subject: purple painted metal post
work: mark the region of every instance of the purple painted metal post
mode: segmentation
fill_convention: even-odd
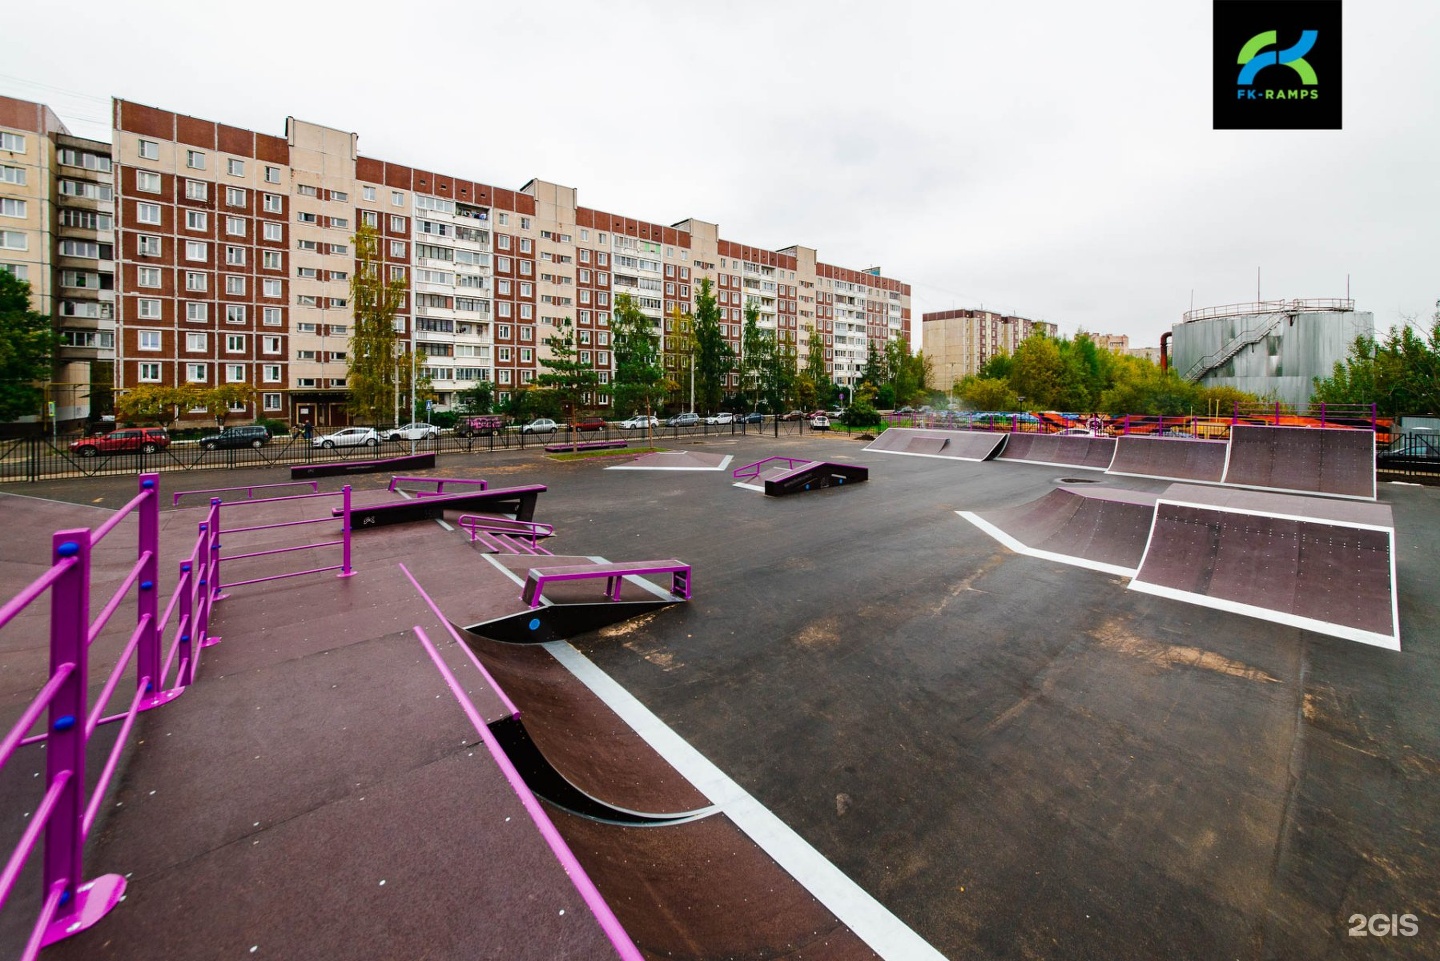
[[[180,580],[177,585],[180,592],[177,627],[178,634],[177,655],[184,668],[176,679],[176,687],[186,687],[193,683],[195,678],[193,636],[194,626],[194,600],[196,585],[200,573],[190,559],[179,563]],[[197,546],[197,556],[203,547],[203,543]]]
[[[1378,408],[1376,402],[1372,402],[1371,407],[1371,423],[1372,431],[1376,431],[1378,429],[1377,420],[1377,414]]]
[[[1231,426],[1234,426],[1238,424],[1238,401],[1233,401],[1232,418]]]
[[[208,578],[210,582],[211,596],[215,599],[222,599],[222,586],[220,576],[221,547],[220,540],[221,526],[220,513],[221,498],[216,497],[211,499],[211,507],[209,519],[210,525],[209,539],[210,547]],[[204,606],[208,611],[209,603]]]
[[[56,531],[52,539],[52,565],[71,559],[75,561],[51,587],[50,672],[52,676],[65,664],[74,664],[74,669],[57,691],[49,707],[46,750],[47,790],[63,779],[63,785],[46,827],[44,846],[43,891],[51,891],[58,885],[64,885],[59,907],[50,927],[68,924],[78,907],[76,894],[83,875],[83,836],[80,829],[85,808],[85,720],[87,715],[89,595],[91,552],[90,530],[80,529]]]
[[[1280,426],[1280,403],[1277,401],[1274,406],[1274,426]]]
[[[1128,435],[1130,431],[1130,414],[1126,413],[1122,432],[1124,435]]]
[[[1321,425],[1323,429],[1326,425],[1326,404],[1322,401],[1321,408]]]
[[[1018,421],[1018,414],[1012,414],[1011,432],[1015,432],[1019,429],[1017,427]]]
[[[352,489],[350,485],[345,485],[342,490],[342,504],[343,508],[342,523],[342,568],[336,577],[347,578],[355,573],[351,564],[352,507],[351,500]]]
[[[141,504],[138,511],[140,572],[138,579],[137,606],[137,624],[145,624],[138,645],[137,670],[137,683],[144,683],[148,694],[154,697],[163,687],[160,632],[158,624],[159,604],[158,572],[159,568],[159,474],[142,474],[139,479],[140,493],[149,492],[150,496]]]

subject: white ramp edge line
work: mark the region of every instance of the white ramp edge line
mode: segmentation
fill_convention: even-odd
[[[904,451],[893,451],[874,449],[867,447],[865,451],[892,455],[924,457],[952,461],[958,461],[978,463],[985,462],[987,458],[951,456]]]
[[[1373,502],[1377,500],[1377,495],[1348,494],[1309,489],[1294,489],[1260,485],[1238,483],[1229,481],[1224,481],[1223,486],[1234,489],[1240,489],[1335,499],[1356,500],[1364,502]]]
[[[741,482],[737,482],[732,485],[734,487],[761,493],[765,493],[765,489],[761,486]]]
[[[995,458],[995,462],[1006,463],[1020,463],[1065,469],[1105,471],[1109,468],[1075,464],[1065,464],[1048,461],[1033,460],[1020,458],[1006,458],[1003,453]]]
[[[1207,480],[1166,475],[1149,474],[1124,471],[1116,471],[1107,467],[1106,473],[1112,476],[1123,477],[1134,477],[1146,479],[1163,480],[1179,483],[1224,487],[1226,486],[1222,480]]]
[[[1394,530],[1393,525],[1377,525],[1360,522],[1320,517],[1296,515],[1279,512],[1185,501],[1177,499],[1160,498],[1156,500],[1157,516],[1160,506],[1175,506],[1221,513],[1261,517],[1316,525],[1335,526],[1386,533],[1393,536]]]
[[[796,880],[874,951],[888,961],[945,961],[945,957],[818,852],[801,837],[670,728],[624,688],[566,641],[551,641],[542,645],[715,805],[784,870]]]
[[[647,466],[621,465],[606,467],[605,470],[661,471],[672,471],[711,472],[724,471],[733,459],[734,455],[725,455],[718,466],[710,467]],[[688,453],[681,450],[679,453]]]
[[[955,511],[959,516],[968,521],[1015,553],[1089,569],[1096,571],[1133,579],[1137,574],[1137,570],[1068,555],[1032,548],[1015,539],[1003,531],[969,511]]]
[[[1127,586],[1130,590],[1247,616],[1399,652],[1401,648],[1397,630],[1395,635],[1387,635],[1265,608],[1222,599],[1154,584],[1135,579]]]

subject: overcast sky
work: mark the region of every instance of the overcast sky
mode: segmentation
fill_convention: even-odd
[[[580,204],[666,224],[691,216],[719,223],[724,238],[773,249],[797,243],[815,246],[824,261],[857,268],[874,266],[912,286],[916,324],[924,311],[981,306],[1054,322],[1068,335],[1079,329],[1128,334],[1134,346],[1152,345],[1191,303],[1203,306],[1254,300],[1259,267],[1264,298],[1343,297],[1347,288],[1382,329],[1409,316],[1427,322],[1440,295],[1440,5],[1432,0],[1352,0],[1344,5],[1344,131],[1212,131],[1210,0],[1010,0],[1005,3],[731,1],[702,7],[658,0],[592,2],[244,3],[78,0],[60,17],[36,3],[7,9],[0,93],[51,104],[76,134],[108,140],[110,95],[277,135],[288,115],[358,133],[363,154],[513,188],[536,176],[578,188]]]

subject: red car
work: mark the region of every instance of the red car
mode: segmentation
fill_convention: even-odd
[[[585,432],[603,430],[607,427],[605,419],[598,417],[591,417],[577,420],[572,426],[571,430]]]
[[[170,440],[166,429],[159,427],[117,429],[107,434],[84,438],[70,443],[69,450],[82,457],[93,457],[99,454],[136,453],[152,454],[169,446]]]

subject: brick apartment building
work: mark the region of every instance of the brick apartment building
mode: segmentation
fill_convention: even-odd
[[[83,348],[114,364],[117,391],[143,384],[246,383],[258,391],[258,402],[234,415],[327,425],[345,423],[346,358],[351,330],[349,279],[355,268],[352,236],[362,222],[378,230],[384,274],[410,285],[396,329],[415,349],[444,409],[468,386],[491,380],[500,400],[538,375],[547,337],[565,320],[573,323],[580,356],[608,383],[613,365],[608,323],[617,296],[629,293],[665,339],[674,336],[673,312],[690,313],[702,278],[711,280],[727,340],[739,351],[745,304],[756,304],[762,328],[795,345],[804,364],[811,328],[819,331],[833,377],[852,384],[863,368],[870,341],[911,340],[910,287],[879,273],[824,264],[812,247],[765,249],[722,239],[715,224],[690,218],[668,226],[579,206],[575,188],[533,179],[517,191],[360,155],[357,134],[289,118],[280,137],[116,99],[113,103],[113,142],[87,148],[106,169],[77,168],[97,183],[91,202],[108,230],[85,268],[100,277],[97,299],[110,327]],[[0,260],[30,274],[38,308],[59,317],[54,292],[62,249],[37,226],[25,251],[0,250]],[[56,145],[66,134],[48,107],[0,98],[0,129],[44,127]],[[33,190],[46,179],[36,173],[15,189]]]
[[[1013,353],[1020,343],[1033,332],[1039,331],[1051,337],[1058,336],[1058,325],[979,309],[954,309],[945,311],[927,313],[922,316],[924,350],[931,363],[933,383],[926,385],[934,389],[950,391],[955,381],[978,372],[987,361],[1000,353]]]

